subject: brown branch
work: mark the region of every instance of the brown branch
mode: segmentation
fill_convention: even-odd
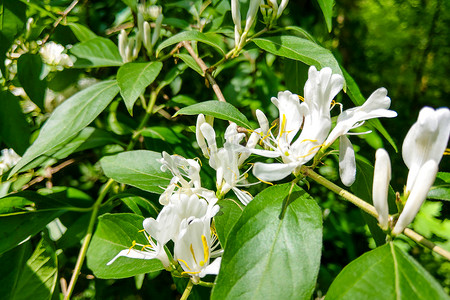
[[[22,191],[27,189],[31,186],[42,181],[47,178],[51,177],[53,174],[58,172],[62,169],[74,163],[75,161],[75,159],[70,159],[58,165],[53,168],[49,168],[47,172],[46,170],[46,176],[39,176],[35,178],[21,188]]]
[[[212,87],[219,101],[226,102],[226,101],[221,91],[220,87],[219,87],[211,74],[209,69],[201,58],[197,56],[189,41],[183,41],[182,44],[194,59],[201,69],[203,71],[204,75]]]
[[[74,0],[64,11],[61,16],[61,17],[58,18],[53,25],[53,26],[50,31],[47,35],[42,41],[42,45],[46,43],[49,38],[53,33],[56,28],[61,22],[63,19],[67,17],[67,16],[74,7],[78,4],[79,0]]]

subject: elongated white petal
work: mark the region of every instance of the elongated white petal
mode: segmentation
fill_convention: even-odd
[[[384,88],[380,88],[373,92],[364,104],[360,106],[345,110],[339,116],[335,127],[329,135],[325,143],[326,147],[330,145],[339,137],[348,133],[357,124],[363,124],[362,122],[369,119],[383,117],[391,118],[397,116],[397,112],[388,109],[390,105],[390,99],[387,95],[387,90]]]
[[[403,143],[402,150],[403,159],[409,170],[406,190],[410,192],[417,180],[416,178],[422,165],[429,160],[434,160],[438,165],[448,143],[450,132],[450,110],[447,108],[442,108],[435,110],[429,107],[424,107],[421,110],[417,121],[408,132]]]
[[[438,164],[433,160],[428,160],[420,169],[417,178],[409,196],[407,200],[404,208],[392,232],[395,236],[399,234],[411,223],[418,212],[421,206],[426,198],[427,194],[435,179],[438,169]]]
[[[388,217],[389,213],[388,202],[388,196],[389,184],[391,177],[391,165],[389,156],[386,150],[380,148],[377,150],[376,155],[374,170],[373,187],[373,203],[376,210],[378,214],[378,220],[380,227],[384,230],[388,230]]]
[[[207,275],[217,275],[219,272],[221,264],[221,261],[222,257],[218,257],[210,264],[199,273],[199,277],[201,278]]]
[[[256,111],[256,115],[258,122],[263,134],[265,135],[268,133],[269,129],[269,124],[268,120],[266,116],[261,110],[257,109]]]
[[[257,162],[253,167],[253,173],[258,179],[269,182],[273,181],[277,181],[283,179],[291,174],[299,164],[295,163],[291,163],[287,164],[275,163],[270,164],[262,163]]]
[[[277,18],[279,18],[283,12],[287,5],[289,1],[290,0],[282,0],[278,9],[277,16]]]
[[[239,200],[240,201],[245,205],[246,205],[253,199],[252,195],[247,192],[241,190],[235,187],[231,188]]]
[[[341,180],[343,184],[347,186],[351,186],[354,182],[356,177],[356,166],[355,155],[352,144],[349,139],[345,136],[340,136],[339,159],[339,171]]]
[[[274,151],[258,149],[249,149],[250,152],[254,154],[270,158],[274,158],[282,156],[280,155],[282,154],[278,151]]]
[[[272,102],[278,104],[280,129],[278,135],[279,142],[290,144],[292,140],[296,135],[300,129],[303,121],[303,116],[301,113],[300,104],[298,96],[299,95],[293,94],[289,91],[285,91],[283,92],[279,92],[277,98],[272,97]]]
[[[114,258],[107,263],[107,265],[110,265],[116,260],[120,257],[125,257],[137,259],[144,259],[148,260],[149,259],[153,259],[157,258],[156,252],[150,252],[142,251],[131,249],[125,249],[121,251],[114,257]]]
[[[199,114],[197,118],[196,127],[196,137],[197,143],[199,146],[203,154],[206,158],[209,158],[209,156],[206,143],[205,138],[200,128],[202,124],[207,123],[203,114]]]
[[[241,28],[241,17],[240,13],[239,0],[231,0],[231,11],[232,19],[235,25],[238,30],[238,35]]]
[[[250,0],[250,3],[249,8],[247,12],[246,21],[244,32],[248,32],[252,26],[256,18],[257,12],[258,14],[258,9],[261,3],[261,0]]]

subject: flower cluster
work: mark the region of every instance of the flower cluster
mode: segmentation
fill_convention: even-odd
[[[438,169],[438,165],[445,151],[450,134],[450,110],[447,108],[442,108],[435,110],[429,107],[424,107],[420,112],[417,121],[408,132],[403,143],[402,150],[403,159],[409,170],[408,176],[403,199],[405,203],[399,203],[404,206],[392,231],[392,235],[399,235],[410,224],[418,212],[422,204],[426,198],[427,194],[435,179]],[[389,155],[384,149],[378,149],[376,153],[376,157],[374,173],[373,194],[373,202],[378,214],[378,219],[380,226],[383,230],[388,230],[389,226],[389,213],[387,199],[391,170]]]
[[[135,242],[131,248],[120,251],[108,264],[112,264],[117,258],[122,257],[145,259],[159,259],[166,269],[170,270],[172,265],[178,263],[183,270],[182,275],[186,274],[190,276],[194,282],[208,274],[218,274],[220,266],[222,250],[218,249],[219,243],[212,224],[212,219],[219,210],[214,192],[205,189],[200,186],[200,165],[194,160],[175,155],[169,155],[164,152],[163,157],[160,161],[162,171],[169,170],[173,175],[173,179],[160,198],[160,202],[164,205],[157,218],[148,218],[143,221],[144,232],[148,241],[149,245],[140,245],[142,250],[133,249]],[[174,243],[173,262],[166,252],[165,246],[171,239]]]
[[[40,54],[44,63],[58,70],[62,70],[65,67],[72,67],[73,63],[71,59],[68,54],[62,53],[65,51],[65,47],[59,44],[55,43],[51,41],[46,43],[40,50]]]
[[[258,178],[264,181],[274,181],[283,179],[291,173],[298,173],[301,166],[308,162],[322,149],[328,148],[336,139],[340,137],[340,151],[339,164],[341,179],[344,184],[348,186],[354,182],[356,171],[355,157],[353,148],[347,136],[350,130],[362,125],[365,120],[380,117],[394,118],[397,113],[388,109],[390,105],[390,99],[385,88],[380,88],[375,91],[362,106],[357,107],[342,111],[338,117],[336,127],[330,132],[332,124],[330,111],[333,107],[333,99],[343,87],[344,79],[340,74],[332,74],[332,70],[327,67],[319,71],[313,65],[309,70],[309,76],[304,88],[304,98],[287,91],[279,93],[277,98],[273,97],[272,101],[279,111],[279,128],[276,137],[272,132],[267,118],[261,110],[256,112],[260,127],[259,132],[264,149],[254,149],[250,152],[266,157],[281,158],[282,163],[255,163],[252,173]]]

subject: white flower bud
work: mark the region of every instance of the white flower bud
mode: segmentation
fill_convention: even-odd
[[[377,150],[375,157],[374,175],[373,182],[373,203],[376,210],[378,214],[378,220],[380,227],[384,230],[388,230],[388,218],[389,214],[388,201],[388,197],[389,183],[391,179],[391,165],[389,155],[385,149],[381,148]]]

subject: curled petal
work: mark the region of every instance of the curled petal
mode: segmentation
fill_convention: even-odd
[[[231,188],[239,200],[240,201],[245,205],[246,205],[253,199],[252,195],[247,192],[241,190],[235,187]]]
[[[199,277],[201,278],[207,275],[216,275],[219,273],[221,262],[222,257],[218,257],[210,264],[199,273]]]
[[[287,164],[277,163],[268,164],[264,163],[259,163],[259,162],[254,165],[253,169],[253,173],[258,179],[269,182],[273,181],[277,181],[283,179],[291,174],[299,164],[295,162]]]
[[[389,184],[391,177],[391,165],[389,156],[385,149],[378,149],[376,153],[376,157],[374,169],[373,188],[373,203],[376,210],[378,214],[378,220],[380,227],[384,230],[388,230],[388,216],[389,212],[388,203],[388,196]]]
[[[428,160],[420,169],[416,181],[407,200],[404,208],[392,232],[395,236],[399,234],[411,223],[418,212],[421,206],[426,198],[427,194],[435,179],[438,169],[437,163],[433,160]]]
[[[114,258],[107,263],[108,267],[110,265],[120,257],[125,257],[137,259],[153,259],[157,258],[156,252],[150,252],[142,251],[131,249],[125,249],[121,251],[114,257]]]
[[[340,136],[339,159],[339,171],[341,180],[344,185],[350,186],[354,183],[356,175],[356,168],[355,155],[352,144],[349,139],[345,136]]]

